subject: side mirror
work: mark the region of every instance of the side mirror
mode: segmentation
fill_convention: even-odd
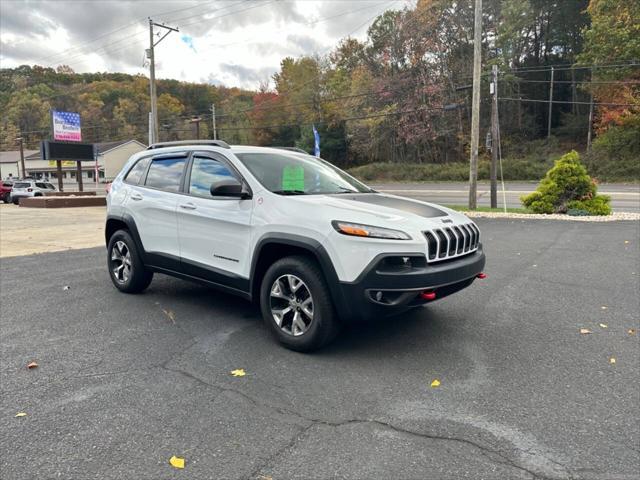
[[[243,185],[236,178],[228,178],[230,179],[221,180],[211,185],[210,190],[211,195],[213,196],[234,197],[242,199],[250,198],[250,194],[244,189]]]

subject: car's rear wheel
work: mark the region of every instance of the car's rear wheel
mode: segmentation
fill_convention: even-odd
[[[323,274],[314,260],[303,256],[281,258],[268,269],[261,284],[260,301],[263,318],[272,332],[279,341],[288,348],[299,351],[312,351],[325,345],[333,339],[339,330],[339,324]]]
[[[137,293],[141,292],[147,288],[153,279],[153,272],[146,269],[142,261],[134,241],[129,232],[125,230],[118,230],[111,236],[108,246],[108,255],[107,260],[110,277],[115,287],[119,290],[126,293]]]

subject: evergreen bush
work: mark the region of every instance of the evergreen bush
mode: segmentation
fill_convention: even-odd
[[[556,161],[554,166],[546,174],[540,183],[536,191],[520,198],[524,206],[535,213],[545,214],[558,213],[566,213],[570,210],[575,211],[585,211],[592,215],[606,215],[611,214],[610,197],[602,195],[597,195],[597,186],[587,173],[586,169],[580,160],[580,155],[574,149]]]

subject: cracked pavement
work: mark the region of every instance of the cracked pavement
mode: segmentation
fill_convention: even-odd
[[[640,403],[638,335],[628,335],[627,329],[640,329],[640,276],[639,225],[631,222],[593,223],[480,219],[489,277],[460,293],[404,316],[348,327],[330,347],[311,355],[289,352],[273,342],[253,305],[204,287],[159,275],[143,295],[123,295],[110,286],[103,247],[2,259],[0,283],[0,477],[9,479],[80,478],[352,479],[386,478],[403,479],[632,479],[640,477]],[[174,470],[167,462],[173,454],[186,458],[185,470]],[[230,370],[245,368],[246,377],[231,377]],[[32,359],[41,365],[33,371],[25,368]],[[593,335],[579,335],[580,327],[591,328]],[[440,388],[429,387],[434,377],[442,381]],[[163,310],[173,312],[173,322]]]

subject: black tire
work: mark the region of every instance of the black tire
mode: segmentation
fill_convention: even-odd
[[[12,198],[12,200],[11,200],[14,205],[19,205],[19,199],[17,196],[16,198]]]
[[[308,352],[318,349],[332,341],[339,331],[340,324],[331,299],[330,292],[323,274],[315,260],[304,256],[293,256],[280,259],[270,266],[265,274],[260,287],[260,305],[263,318],[269,329],[279,342],[289,349],[302,352]],[[304,286],[312,298],[313,314],[304,332],[296,335],[281,328],[276,321],[271,309],[272,301],[271,291],[276,281],[287,275],[292,275],[302,281]],[[276,299],[280,301],[287,303],[287,299]],[[293,323],[289,329],[294,330]],[[287,322],[281,319],[283,325]],[[287,314],[291,318],[291,314]]]
[[[115,287],[119,290],[125,293],[138,293],[144,291],[149,285],[153,278],[153,272],[145,268],[137,249],[135,242],[127,230],[117,230],[111,237],[108,244],[107,253],[107,264],[110,277]],[[123,258],[122,252],[128,252],[129,258],[129,268],[128,275],[117,278],[114,268],[120,265],[124,265],[124,261],[114,259],[114,248],[118,251],[115,256]],[[123,244],[126,249],[121,251]]]

